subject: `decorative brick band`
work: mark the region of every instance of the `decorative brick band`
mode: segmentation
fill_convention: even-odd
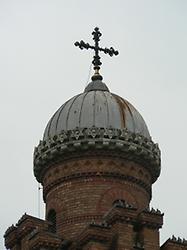
[[[123,175],[119,173],[111,172],[85,172],[74,174],[67,176],[62,177],[58,179],[57,179],[44,188],[44,199],[45,201],[46,194],[52,189],[60,184],[70,181],[84,178],[105,178],[109,179],[110,178],[114,179],[115,178],[119,180],[131,182],[139,186],[145,190],[148,194],[150,197],[151,195],[151,187],[147,184],[143,182],[143,181],[132,176],[127,175]]]
[[[63,220],[62,223],[63,224],[69,224],[76,223],[80,222],[80,223],[84,222],[88,222],[93,221],[91,222],[97,221],[101,221],[103,216],[104,215],[92,214],[85,214],[85,215],[73,217],[69,217]]]
[[[42,178],[48,167],[55,163],[61,162],[62,160],[69,159],[84,157],[88,155],[102,155],[111,156],[134,161],[146,167],[151,174],[152,178],[152,182],[155,182],[158,177],[160,173],[160,151],[157,144],[153,143],[153,141],[139,134],[132,133],[126,129],[108,129],[100,128],[92,127],[94,128],[74,129],[76,130],[62,131],[61,135],[56,135],[52,138],[42,141],[40,141],[39,146],[35,148],[34,155],[34,173],[38,181],[42,183]]]

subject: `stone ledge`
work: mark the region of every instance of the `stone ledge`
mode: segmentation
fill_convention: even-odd
[[[149,228],[156,229],[160,229],[162,227],[163,223],[163,216],[165,215],[158,210],[153,209],[149,210],[148,209],[143,211],[138,215],[138,219],[141,224],[141,225],[145,226]]]

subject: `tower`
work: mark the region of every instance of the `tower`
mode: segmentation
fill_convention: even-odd
[[[77,249],[90,250],[123,249],[156,250],[160,249],[159,236],[159,230],[162,226],[163,220],[163,214],[158,210],[149,208],[152,185],[160,175],[160,151],[157,145],[152,140],[145,122],[137,110],[127,101],[118,95],[111,93],[106,84],[102,82],[102,77],[99,72],[101,63],[99,54],[100,50],[112,56],[119,53],[112,48],[99,48],[99,41],[101,34],[96,27],[93,33],[95,45],[91,46],[83,41],[74,43],[81,48],[94,49],[95,53],[93,61],[95,73],[90,82],[83,92],[73,97],[63,104],[50,119],[44,132],[43,139],[36,148],[34,154],[34,173],[37,180],[43,187],[43,197],[46,204],[46,219],[42,220],[25,214],[16,225],[9,228],[5,234],[5,243],[8,248],[14,250],[28,250],[32,249],[39,250]],[[163,245],[162,249],[184,249],[186,242],[171,239]],[[172,248],[172,244],[177,245],[178,248]]]

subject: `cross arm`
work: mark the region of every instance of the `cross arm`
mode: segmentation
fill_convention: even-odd
[[[79,43],[78,41],[73,44],[81,49],[81,50],[86,49],[93,49],[95,53],[94,54],[92,63],[94,66],[95,73],[93,77],[92,76],[92,80],[102,80],[102,76],[99,73],[100,68],[101,64],[102,64],[100,59],[99,52],[105,52],[103,53],[108,54],[112,57],[113,55],[117,55],[120,53],[112,47],[108,48],[103,48],[99,47],[99,43],[101,35],[102,35],[98,28],[96,27],[92,33],[94,42],[96,44],[92,45],[88,44],[90,43],[85,43],[82,39]]]
[[[115,51],[113,47],[110,47],[110,49],[106,48],[98,48],[99,51],[103,51],[105,54],[109,54],[111,56],[120,54],[119,53],[116,49]]]
[[[74,43],[74,45],[79,47],[81,50],[85,48],[86,49],[94,49],[94,46],[92,46],[88,43],[85,43],[82,39],[79,43],[78,41]]]

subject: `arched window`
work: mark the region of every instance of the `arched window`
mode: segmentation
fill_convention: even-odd
[[[56,233],[56,213],[54,209],[52,209],[48,212],[47,219],[48,220],[50,224],[49,227],[49,231],[53,233]]]

